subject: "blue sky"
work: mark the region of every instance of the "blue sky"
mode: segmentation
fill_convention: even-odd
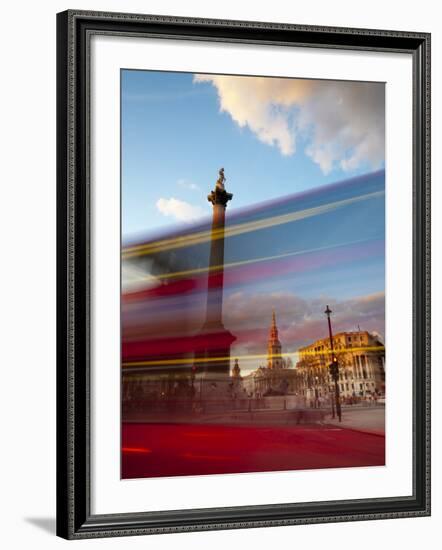
[[[285,231],[284,226],[254,235],[226,240],[226,262],[288,252],[295,255],[307,250],[347,246],[342,261],[330,261],[321,267],[293,275],[280,274],[268,280],[236,287],[225,292],[225,301],[233,300],[239,317],[254,317],[258,302],[266,312],[277,306],[282,326],[286,315],[287,340],[295,338],[290,333],[293,320],[291,300],[302,313],[304,325],[322,318],[325,300],[341,312],[339,329],[353,329],[360,323],[370,329],[383,331],[385,262],[384,253],[384,88],[383,84],[199,75],[184,73],[122,70],[122,221],[123,243],[140,241],[173,228],[189,227],[212,215],[207,195],[214,186],[220,166],[225,168],[226,188],[235,195],[226,213],[235,218],[235,211],[333,183],[351,180],[342,188],[325,187],[321,195],[301,200],[296,208],[305,208],[354,196],[366,196],[370,198],[294,223],[289,241],[276,237]],[[351,248],[355,242],[370,249],[370,254],[359,256]],[[374,172],[368,179],[357,177]]]
[[[123,239],[142,233],[148,233],[151,229],[169,225],[175,221],[171,215],[167,216],[158,209],[157,202],[161,199],[183,201],[195,207],[195,213],[210,213],[210,205],[205,197],[216,181],[218,169],[224,165],[229,190],[234,193],[235,199],[228,208],[238,208],[323,185],[370,171],[370,164],[363,161],[351,171],[344,171],[337,163],[327,174],[306,152],[312,132],[298,132],[296,151],[292,154],[282,154],[278,146],[265,143],[247,125],[242,127],[233,120],[229,112],[221,112],[218,91],[212,82],[194,82],[194,74],[186,73],[122,70],[122,167]],[[324,89],[331,86],[324,80]],[[297,82],[286,78],[284,82]],[[383,167],[381,162],[373,168]]]

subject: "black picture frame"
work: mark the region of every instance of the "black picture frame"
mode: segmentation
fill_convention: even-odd
[[[242,21],[232,21],[68,10],[57,15],[57,331],[57,535],[69,539],[286,525],[424,516],[430,515],[430,34],[422,33],[296,25]],[[412,54],[413,63],[413,381],[413,496],[355,500],[243,506],[238,507],[92,515],[90,508],[90,304],[89,271],[90,259],[89,232],[91,212],[89,198],[89,162],[88,93],[89,41],[93,34],[151,36],[184,39],[390,52]]]

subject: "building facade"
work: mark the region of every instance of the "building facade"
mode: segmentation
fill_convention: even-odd
[[[262,366],[243,378],[243,385],[247,393],[251,397],[259,398],[268,396],[295,395],[301,394],[302,386],[302,376],[293,368],[293,364],[290,358],[284,356],[279,338],[275,312],[273,312],[267,345],[267,357],[266,366]]]
[[[369,399],[376,399],[385,395],[385,347],[377,336],[366,331],[356,331],[354,332],[343,332],[333,335],[333,341],[334,353],[338,361],[339,371],[339,378],[338,383],[342,402],[354,402]],[[303,377],[303,393],[308,401],[316,406],[321,402],[330,401],[334,394],[334,383],[330,376],[329,367],[332,360],[329,338],[323,338],[298,350],[299,358],[296,368]]]

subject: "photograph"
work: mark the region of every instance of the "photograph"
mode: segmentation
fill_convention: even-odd
[[[5,550],[60,550],[69,544],[113,550],[291,550],[384,550],[434,550],[442,534],[442,398],[442,350],[436,343],[442,328],[442,130],[442,31],[439,2],[397,4],[376,0],[355,9],[355,1],[271,2],[148,0],[38,2],[5,3],[1,37],[4,83],[0,88],[5,154],[2,159],[2,353],[2,539]]]
[[[316,79],[146,70],[120,69],[121,235],[121,479],[386,466],[385,411],[388,406],[385,319],[385,171],[385,82]]]
[[[57,13],[57,536],[68,539],[162,534],[420,517],[430,515],[430,33],[424,31],[308,24],[134,13],[86,11],[79,9]]]

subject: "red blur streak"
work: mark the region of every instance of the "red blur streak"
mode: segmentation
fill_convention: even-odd
[[[232,287],[257,280],[280,276],[294,272],[298,273],[323,268],[329,265],[340,264],[347,261],[353,262],[373,255],[379,252],[379,248],[383,246],[383,241],[374,241],[363,246],[359,244],[317,252],[303,254],[299,256],[270,260],[265,260],[241,266],[227,266],[224,270],[223,276],[216,272],[209,274],[205,273],[189,278],[184,278],[172,281],[147,289],[123,294],[122,299],[123,303],[137,303],[149,299],[180,295],[204,291],[208,288],[213,289],[222,286],[226,288]]]
[[[315,425],[293,426],[220,425],[216,424],[201,426],[197,424],[123,423],[122,428],[123,448],[137,448],[140,443],[148,442],[153,452],[147,456],[140,453],[122,453],[122,475],[123,479],[134,478],[232,473],[372,466],[385,466],[385,436],[366,433],[361,431],[323,427]],[[205,436],[213,434],[208,443]],[[190,433],[197,437],[189,438]]]
[[[224,287],[226,288],[251,282],[255,279],[266,279],[295,271],[299,272],[322,268],[327,265],[360,259],[378,252],[380,246],[384,246],[382,241],[374,241],[363,247],[353,245],[273,261],[264,261],[257,264],[227,268],[224,274]],[[222,349],[229,345],[225,333],[213,333],[201,335],[182,336],[137,340],[122,340],[122,358],[123,362],[148,360],[153,361],[163,358],[170,360],[188,354],[192,354],[205,351]],[[152,300],[181,295],[203,289],[206,293],[207,283],[212,290],[221,285],[223,279],[220,274],[214,273],[210,274],[208,282],[207,273],[192,279],[184,279],[164,284],[154,288],[123,295],[123,302],[128,303],[134,303],[146,308],[152,305]],[[235,335],[237,340],[258,341],[263,335],[261,331],[253,330],[236,331]],[[160,300],[158,307],[162,304]]]
[[[136,453],[147,454],[152,453],[152,450],[147,448],[136,448],[126,447],[122,447],[122,452],[125,453]]]
[[[138,302],[150,298],[157,298],[184,294],[192,292],[199,289],[199,287],[202,283],[206,284],[207,275],[204,277],[199,277],[183,279],[179,279],[175,281],[171,281],[166,284],[161,284],[151,288],[123,294],[122,299],[123,303],[127,303]]]
[[[146,358],[153,361],[156,358],[160,360],[163,356],[168,359],[190,353],[196,353],[211,350],[225,349],[232,341],[230,336],[224,332],[219,333],[201,334],[199,335],[157,339],[153,340],[145,340],[133,342],[123,342],[122,347],[122,354],[123,362]]]

